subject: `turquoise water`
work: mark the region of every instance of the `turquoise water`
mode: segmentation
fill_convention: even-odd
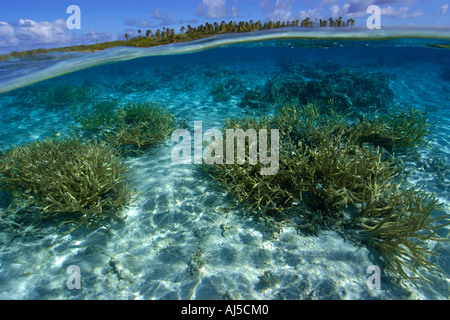
[[[284,222],[279,228],[243,214],[245,205],[237,206],[224,190],[213,186],[196,164],[175,165],[170,158],[174,142],[169,140],[141,155],[127,157],[126,162],[131,168],[129,180],[141,194],[125,212],[127,219],[96,228],[80,228],[68,235],[63,234],[55,221],[40,222],[17,210],[18,218],[11,218],[6,195],[0,196],[0,299],[374,299],[450,299],[450,248],[448,243],[441,243],[436,250],[440,255],[436,262],[442,270],[442,275],[425,275],[433,283],[397,285],[383,277],[380,290],[367,287],[367,266],[383,265],[372,248],[347,241],[335,230],[325,229],[314,235],[299,232],[294,221]],[[154,101],[166,106],[171,113],[192,127],[194,121],[202,121],[203,130],[222,127],[226,118],[270,114],[276,110],[276,104],[263,98],[254,103],[245,99],[247,92],[266,92],[271,84],[288,79],[290,84],[315,82],[323,90],[313,97],[350,100],[355,113],[382,112],[387,105],[413,107],[427,114],[436,127],[428,146],[422,146],[411,154],[399,156],[405,163],[405,185],[423,185],[426,191],[434,193],[444,206],[444,214],[449,215],[450,191],[450,51],[427,46],[431,44],[450,44],[448,32],[409,33],[399,30],[373,35],[366,31],[337,33],[309,32],[289,31],[226,36],[191,43],[144,49],[116,48],[102,52],[65,55],[55,53],[32,60],[0,61],[0,146],[4,148],[53,136],[70,135],[75,122],[72,112],[75,104],[91,105],[96,102],[117,98],[123,103]],[[69,289],[66,284],[68,278],[67,267],[77,264],[81,271],[81,289]],[[58,100],[57,93],[74,87],[80,95],[72,101]],[[350,85],[364,103],[360,107],[348,89]],[[440,234],[444,236],[450,229],[446,226]]]

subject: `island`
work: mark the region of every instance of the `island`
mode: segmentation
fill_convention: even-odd
[[[264,23],[259,20],[255,22],[253,20],[247,21],[239,21],[219,22],[201,24],[195,27],[189,25],[181,27],[179,33],[175,33],[175,29],[163,27],[162,29],[152,30],[137,30],[138,36],[130,38],[129,34],[125,34],[125,39],[86,45],[80,45],[46,49],[36,49],[17,52],[17,51],[4,55],[0,55],[0,60],[5,60],[15,58],[26,58],[38,54],[45,54],[53,51],[66,52],[93,52],[119,46],[148,47],[158,46],[173,43],[190,41],[208,37],[219,34],[232,33],[240,33],[279,28],[294,27],[317,28],[352,27],[356,24],[354,19],[343,20],[341,16],[336,20],[331,17],[327,20],[307,18],[303,20],[281,21],[269,21]]]

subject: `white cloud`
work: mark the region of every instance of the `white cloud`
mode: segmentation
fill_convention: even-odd
[[[143,20],[139,22],[138,26],[141,28],[145,28],[149,27],[150,24],[149,21],[145,20]]]
[[[204,15],[209,18],[221,18],[226,16],[227,12],[226,4],[226,0],[202,0],[202,3],[199,4],[197,8],[197,15]]]
[[[12,28],[7,22],[0,22],[0,47],[10,46],[15,44],[17,41],[17,39],[15,39],[13,26]]]
[[[422,16],[423,12],[420,10],[416,11],[412,13],[410,12],[410,8],[407,6],[400,7],[399,9],[396,9],[390,6],[385,8],[381,8],[381,15],[385,15],[395,17],[401,19],[406,19],[419,16]]]
[[[20,19],[18,23],[12,23],[0,22],[0,49],[1,53],[8,53],[14,51],[20,51],[41,48],[50,48],[75,45],[80,44],[85,44],[108,41],[112,40],[112,33],[98,33],[89,29],[87,33],[81,33],[73,31],[67,29],[66,20],[60,19],[50,22],[46,21],[38,22],[28,19]]]
[[[161,12],[158,8],[155,8],[152,12],[152,17],[156,19],[162,19],[163,17],[162,13]]]
[[[358,18],[363,17],[367,15],[366,11],[369,6],[374,4],[380,6],[381,14],[384,15],[394,17],[400,19],[406,19],[414,17],[423,16],[423,10],[418,10],[414,12],[410,12],[414,2],[413,0],[350,0],[340,7],[337,3],[329,8],[330,14],[334,17],[341,16],[347,18]],[[403,6],[398,8],[390,5],[397,5],[402,4]]]
[[[232,6],[231,11],[232,11],[232,15],[233,17],[237,17],[238,15],[238,8],[236,6]]]
[[[322,15],[316,7],[315,9],[303,10],[301,10],[298,14],[298,18],[301,20],[308,18],[313,19],[317,18],[318,19],[322,19],[323,17]]]
[[[437,13],[440,15],[444,15],[449,7],[449,6],[450,5],[446,4],[442,6],[438,9]]]
[[[135,26],[137,21],[135,19],[131,18],[125,18],[124,21],[125,25],[130,26]]]
[[[333,4],[337,2],[337,0],[322,0],[320,4],[320,6],[324,5],[328,5]]]
[[[276,0],[275,4],[271,4],[266,0],[264,0],[259,4],[262,9],[268,12],[267,18],[273,21],[286,21],[292,19],[292,4],[295,0]]]
[[[155,19],[159,20],[159,27],[160,26],[166,26],[166,27],[173,24],[174,22],[173,16],[167,11],[166,10],[164,15],[158,8],[155,8],[152,13],[152,17]],[[146,21],[147,20],[142,20],[139,24],[140,28],[148,27],[157,27],[158,25],[151,25],[150,22]]]
[[[55,20],[54,22],[49,22],[45,21],[41,22],[36,22],[32,20],[24,19],[20,19],[18,28],[16,34],[17,39],[24,41],[30,44],[35,43],[49,44],[66,42],[70,38],[67,32],[66,21],[62,19]]]
[[[338,16],[341,10],[337,4],[336,4],[331,7],[330,8],[330,13],[332,17],[334,17]]]

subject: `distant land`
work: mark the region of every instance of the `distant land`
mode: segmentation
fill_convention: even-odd
[[[318,28],[337,27],[352,27],[356,24],[354,19],[349,19],[345,21],[340,17],[337,19],[330,18],[327,20],[317,19],[311,20],[309,17],[303,20],[281,21],[270,21],[263,23],[259,21],[254,22],[253,20],[235,22],[235,21],[216,23],[218,22],[202,24],[196,27],[188,25],[186,27],[182,26],[179,33],[175,33],[174,29],[164,27],[155,31],[149,30],[137,30],[138,36],[132,38],[125,34],[126,40],[120,40],[100,43],[87,45],[80,45],[47,49],[36,49],[9,53],[11,54],[0,55],[0,60],[5,60],[13,58],[25,58],[38,54],[43,54],[55,51],[64,52],[93,52],[120,46],[143,47],[153,47],[173,43],[190,41],[226,33],[240,33],[279,28],[292,27]]]

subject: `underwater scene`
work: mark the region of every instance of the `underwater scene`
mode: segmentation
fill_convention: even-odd
[[[0,299],[249,300],[388,300],[405,299],[444,300],[450,298],[450,120],[450,59],[448,34],[432,36],[363,37],[356,39],[334,36],[268,31],[243,35],[228,35],[152,48],[115,48],[93,53],[52,53],[0,62]]]

